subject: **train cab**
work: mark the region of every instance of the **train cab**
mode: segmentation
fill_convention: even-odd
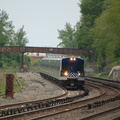
[[[84,60],[80,58],[72,57],[68,58],[64,58],[62,59],[61,78],[59,78],[63,81],[64,81],[65,86],[82,86],[84,83]]]

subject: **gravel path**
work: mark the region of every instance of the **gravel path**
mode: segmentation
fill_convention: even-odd
[[[35,100],[39,100],[52,97],[57,96],[62,94],[62,92],[61,88],[60,88],[57,86],[53,84],[48,81],[43,79],[40,75],[36,73],[31,73],[32,72],[28,73],[17,73],[17,77],[18,76],[22,77],[29,86],[22,90],[24,91],[21,93],[16,93],[14,94],[14,98],[12,99],[7,99],[3,98],[5,99],[0,98],[0,106],[3,105],[15,103],[19,102],[30,101]]]

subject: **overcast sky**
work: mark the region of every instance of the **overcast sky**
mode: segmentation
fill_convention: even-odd
[[[24,30],[25,30],[27,35],[26,35],[29,41],[30,42],[26,45],[28,46],[41,47],[57,47],[57,45],[61,42],[58,38],[59,34],[58,35],[58,30],[61,30],[65,28],[66,21],[67,22],[69,22],[72,26],[72,27],[76,25],[77,21],[81,20],[80,19],[80,9],[77,3],[80,3],[79,0],[0,0],[0,9],[6,11],[9,16],[9,21],[13,21],[13,25],[15,26],[15,31],[17,31],[19,29],[24,25]]]

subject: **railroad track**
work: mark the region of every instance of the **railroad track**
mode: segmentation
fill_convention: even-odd
[[[89,81],[95,82],[108,86],[115,88],[120,90],[120,81],[116,81],[107,79],[103,79],[94,77],[86,77],[86,80]]]
[[[118,117],[116,116],[119,116],[120,110],[120,106],[115,106],[114,108],[108,109],[101,112],[99,112],[96,114],[91,115],[80,120],[114,120],[112,119],[120,120],[119,118],[120,118],[120,117]],[[114,118],[112,114],[114,113]]]
[[[104,89],[105,87],[104,91],[103,88],[104,87],[100,87],[103,91],[99,92],[102,94],[99,97],[99,101],[102,97],[102,101],[95,102],[94,103],[92,107],[94,108],[94,110],[90,108],[89,104],[87,104],[87,103],[89,103],[87,102],[92,100],[93,103],[94,99],[94,98],[87,100],[83,100],[81,106],[80,103],[82,101],[79,101],[79,105],[77,101],[77,103],[75,101],[75,104],[77,104],[77,107],[75,105],[74,109],[70,104],[71,107],[69,109],[67,105],[65,108],[65,109],[53,113],[52,111],[51,114],[44,115],[39,117],[35,117],[29,120],[45,120],[43,119],[48,120],[46,119],[50,120],[50,119],[52,120],[53,117],[57,119],[63,120],[65,119],[69,120],[73,120],[73,118],[79,118],[78,119],[79,120],[98,120],[102,118],[102,119],[106,119],[107,120],[105,117],[106,113],[108,116],[109,114],[114,112],[116,116],[116,117],[113,117],[113,119],[115,120],[119,120],[120,116],[119,118],[119,113],[117,113],[118,115],[117,117],[116,113],[117,112],[120,112],[120,106],[118,106],[120,98],[119,93],[119,91],[112,88],[111,88],[106,89],[106,88],[105,86]],[[103,110],[103,106],[106,106],[104,105],[108,106],[107,109],[106,109],[102,111],[99,110],[100,105],[101,106]],[[110,94],[105,90],[110,90],[110,89],[112,90],[112,94],[110,97]],[[113,102],[116,101],[116,103],[112,105],[114,105],[114,108],[111,104],[111,102]],[[86,101],[87,106],[83,104],[83,101]],[[82,116],[83,113],[88,113],[88,115]],[[114,89],[114,95],[116,96],[113,97],[111,99],[111,96],[113,96],[113,91]],[[98,99],[98,96],[96,96],[97,99],[94,100],[96,101]],[[109,120],[111,119],[112,117],[110,118],[109,116]],[[115,95],[117,93],[119,94]],[[107,96],[107,98],[104,97]],[[98,110],[96,110],[97,107]],[[95,110],[95,113],[92,113],[94,112]],[[81,118],[80,116],[81,113]],[[109,99],[108,97],[109,95]],[[78,120],[76,119],[74,119],[76,120]]]
[[[74,98],[69,98],[62,100],[60,99],[56,101],[50,103],[50,102],[43,105],[44,107],[41,109],[36,109],[36,107],[38,107],[39,108],[37,105],[35,108],[35,106],[30,107],[29,105],[27,112],[26,109],[25,111],[24,109],[22,113],[17,113],[13,115],[7,116],[2,117],[1,119],[7,119],[9,118],[10,120],[11,116],[13,120],[13,118],[16,119],[17,119],[18,116],[18,119],[24,115],[25,119],[29,116],[29,118],[32,118],[34,114],[34,116],[38,116],[39,113],[40,117],[41,118],[34,118],[37,119],[46,118],[47,116],[49,117],[51,116],[60,114],[66,112],[73,111],[73,110],[86,108],[87,109],[88,107],[86,103],[88,101],[90,102],[91,99],[95,99],[95,95],[93,98],[81,101],[78,99],[82,97],[79,96],[75,96]],[[96,85],[95,84],[94,88],[101,92],[100,93],[99,98],[100,96],[104,95],[104,90],[100,89],[101,88],[96,86]],[[46,110],[49,113],[49,114],[46,114]],[[61,104],[59,103],[60,101],[61,103]],[[51,112],[53,114],[50,114]],[[98,99],[98,96],[96,96],[97,97]],[[54,107],[53,105],[54,103]],[[32,116],[31,115],[32,112]],[[92,86],[93,88],[93,85]],[[31,110],[32,108],[32,111]],[[57,112],[54,112],[55,111]]]
[[[24,106],[28,104],[32,104],[42,102],[53,100],[57,99],[62,98],[68,95],[69,93],[66,89],[62,90],[64,91],[63,94],[62,94],[58,96],[46,99],[42,100],[37,100],[24,102],[13,104],[6,105],[0,106],[0,109],[12,108],[22,106]]]
[[[38,110],[39,108],[39,110],[49,107],[55,106],[55,105],[67,103],[79,98],[83,97],[88,94],[88,91],[85,89],[84,91],[86,92],[81,93],[81,91],[75,92],[77,91],[69,91],[67,90],[59,84],[57,83],[56,83],[60,88],[61,86],[64,91],[65,92],[61,95],[47,99],[41,100],[31,101],[22,103],[12,104],[8,105],[0,106],[0,119],[9,119],[14,117],[12,116],[16,117],[14,116],[18,116],[22,114],[26,114],[28,112],[34,112],[34,110]],[[40,81],[36,81],[34,82],[38,82]]]
[[[118,111],[120,106],[117,105],[120,103],[120,92],[118,88],[119,87],[109,87],[101,83],[95,83],[95,79],[93,82],[88,81],[86,85],[90,90],[90,94],[94,90],[98,92],[99,93],[91,97],[90,96],[90,95],[85,97],[83,98],[76,96],[73,98],[68,97],[67,99],[59,99],[59,100],[46,103],[43,108],[37,109],[38,106],[31,107],[30,106],[28,111],[20,112],[21,113],[16,113],[13,115],[1,117],[0,119],[5,120],[10,120],[8,119],[17,120],[21,120],[19,119],[25,120],[29,119],[30,120],[39,120],[37,119],[44,120],[53,120],[53,118],[59,120],[74,120],[75,117],[75,120],[88,120],[94,118],[94,119],[99,118],[104,115],[110,112],[111,111],[115,110]],[[115,119],[119,118],[119,116],[115,116],[117,117],[113,119]],[[107,110],[103,108],[107,106]],[[114,106],[114,108],[111,107]],[[105,110],[100,110],[103,109]],[[32,108],[32,112],[31,110]],[[82,99],[79,99],[80,98]]]
[[[45,101],[45,100],[41,102],[37,103],[30,102],[32,103],[24,105],[23,105],[19,107],[15,107],[9,108],[6,106],[7,108],[2,109],[0,112],[1,116],[0,114],[1,117],[0,118],[1,120],[15,118],[16,120],[16,117],[20,117],[21,115],[32,114],[30,113],[35,114],[36,110],[38,114],[38,111],[47,110],[48,110],[50,106],[50,109],[54,107],[55,106],[57,106],[63,104],[68,103],[72,101],[80,98],[84,96],[84,92],[82,95],[80,91],[79,93],[78,91],[79,95],[75,95],[74,97],[69,97],[61,99],[60,98],[52,100],[49,100]]]

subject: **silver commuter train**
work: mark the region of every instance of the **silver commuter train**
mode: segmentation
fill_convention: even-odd
[[[43,58],[40,63],[40,73],[42,76],[51,77],[60,81],[62,84],[63,85],[67,88],[82,87],[83,87],[84,83],[84,60],[82,58],[74,57],[68,57],[64,58]]]

